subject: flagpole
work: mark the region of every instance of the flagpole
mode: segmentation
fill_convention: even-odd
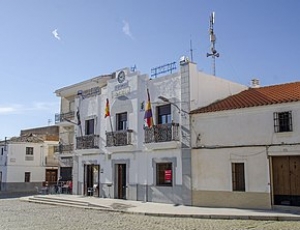
[[[106,101],[105,114],[105,118],[108,117],[109,117],[110,127],[111,125],[111,131],[113,138],[113,144],[115,147],[115,138],[113,128],[111,116],[110,111],[109,105],[109,101],[107,97]]]
[[[111,116],[109,116],[110,123],[112,135],[113,137],[113,144],[115,147],[115,138],[113,128]]]

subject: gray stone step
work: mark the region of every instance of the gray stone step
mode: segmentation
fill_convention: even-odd
[[[27,201],[37,203],[43,204],[58,205],[66,206],[83,208],[96,209],[101,209],[101,210],[105,209],[105,210],[109,208],[104,206],[93,204],[92,204],[89,202],[84,201],[72,200],[64,198],[50,197],[38,196],[34,196],[32,197],[28,197]]]

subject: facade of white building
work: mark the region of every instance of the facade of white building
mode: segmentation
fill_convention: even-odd
[[[54,155],[54,147],[58,142],[54,140],[45,140],[43,138],[33,135],[26,135],[24,136],[16,137],[0,142],[0,192],[35,192],[37,188],[41,188],[46,180],[51,180],[52,172],[56,170],[57,172],[58,161]]]
[[[60,157],[62,163],[67,162],[66,158],[70,159],[72,169],[73,187],[73,194],[92,195],[102,197],[182,204],[191,204],[191,152],[190,143],[191,137],[189,111],[195,109],[244,90],[245,86],[199,72],[196,64],[185,61],[180,64],[179,71],[160,77],[155,76],[151,79],[148,75],[136,71],[132,72],[126,68],[109,75],[105,75],[56,90],[56,94],[61,98],[61,111],[60,118],[72,111],[72,118],[61,119],[57,121],[61,128],[61,137]],[[147,90],[148,88],[151,101],[154,126],[150,128],[146,126],[144,118],[146,105],[148,101]],[[105,110],[108,101],[110,115],[105,118]],[[73,150],[63,146],[74,145]]]
[[[276,205],[300,206],[300,200],[300,94],[299,90],[300,82],[257,88],[251,88],[205,107],[191,111],[191,129],[196,131],[192,137],[192,204],[198,206],[230,207],[247,208],[271,208]]]

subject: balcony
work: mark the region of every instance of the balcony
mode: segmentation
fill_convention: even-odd
[[[72,111],[65,113],[55,114],[55,124],[65,121],[65,119],[68,120],[73,120],[75,117],[75,112],[73,111]]]
[[[74,149],[74,145],[72,144],[60,144],[56,146],[54,146],[54,152],[57,152],[61,154],[65,154],[72,153]]]
[[[99,135],[91,134],[92,135],[88,135],[80,137],[76,137],[76,149],[98,149],[99,147]]]
[[[57,159],[52,155],[48,156],[46,156],[45,159],[45,166],[48,167],[58,167],[59,165],[58,159]]]
[[[132,145],[131,141],[132,139],[132,134],[133,130],[129,130],[130,129],[126,130],[121,130],[113,132],[106,132],[106,147],[123,146]]]
[[[144,128],[145,134],[145,143],[157,143],[164,142],[179,141],[179,124],[177,123],[170,123],[168,124],[161,124],[155,125],[151,128],[146,127]]]

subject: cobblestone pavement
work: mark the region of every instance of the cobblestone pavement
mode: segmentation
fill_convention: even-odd
[[[107,212],[103,211],[68,207],[23,202],[18,199],[0,199],[0,229],[3,230],[52,230],[95,230],[99,229],[110,230],[116,229],[135,230],[165,230],[163,229],[172,230],[220,229],[225,230],[242,229],[255,230],[259,229],[270,230],[279,229],[300,230],[300,222],[281,221],[264,221],[242,220],[215,220],[187,218],[153,217],[149,216],[130,214],[125,214],[114,212]]]

